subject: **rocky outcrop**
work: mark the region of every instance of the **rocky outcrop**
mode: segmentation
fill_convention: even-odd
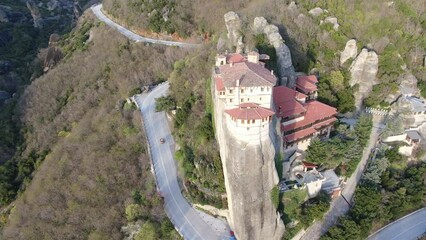
[[[53,68],[62,59],[63,55],[60,49],[57,45],[58,41],[60,40],[60,36],[57,34],[52,34],[49,38],[49,45],[46,53],[43,60],[43,68],[44,72],[46,72]]]
[[[295,84],[295,71],[292,62],[291,57],[291,53],[287,45],[285,45],[283,40],[280,34],[277,26],[270,24],[268,24],[267,20],[263,17],[256,17],[254,20],[253,28],[252,28],[255,34],[259,34],[264,33],[266,36],[270,44],[275,48],[278,60],[277,61],[278,69],[278,73],[280,80],[280,85],[287,86],[293,88]]]
[[[30,0],[26,2],[26,5],[28,9],[29,9],[31,14],[33,18],[33,26],[36,28],[42,28],[43,26],[43,21],[39,9],[35,3],[31,0]]]
[[[333,25],[333,29],[337,31],[340,25],[339,26],[338,21],[336,17],[328,16],[330,17],[326,17],[324,21],[325,23],[329,23]]]
[[[8,13],[7,8],[5,8],[2,6],[0,6],[0,24],[1,22],[4,23],[9,22]]]
[[[242,53],[244,46],[241,31],[242,22],[238,15],[235,12],[231,11],[224,15],[225,23],[228,32],[227,35],[229,41],[232,46],[236,46],[236,52],[238,53]]]
[[[224,113],[224,104],[218,98],[214,99],[215,105],[215,114],[216,136],[219,144],[224,173],[225,183],[228,199],[228,206],[230,214],[229,222],[238,239],[263,240],[263,239],[274,240],[281,239],[285,229],[279,215],[276,210],[271,198],[271,190],[278,182],[278,177],[274,165],[274,157],[275,151],[271,139],[259,139],[258,144],[249,144],[241,142],[228,133]],[[272,126],[270,131],[273,131]]]
[[[318,7],[311,9],[308,13],[313,16],[316,17],[320,15],[324,12],[322,8]]]
[[[355,105],[358,111],[361,108],[362,102],[365,97],[369,94],[373,87],[376,83],[376,76],[378,69],[378,58],[377,54],[373,51],[368,51],[365,47],[354,61],[350,67],[351,76],[350,85],[353,86],[358,83],[359,87],[357,92],[355,95]]]
[[[347,42],[343,51],[341,52],[340,57],[340,65],[343,65],[347,60],[351,59],[355,59],[355,58],[357,55],[357,47],[356,40],[354,39],[352,39]]]

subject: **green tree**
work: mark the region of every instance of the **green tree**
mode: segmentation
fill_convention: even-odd
[[[134,238],[134,240],[158,240],[160,236],[156,229],[158,229],[153,222],[149,221],[148,221],[144,223],[142,227],[139,231]]]
[[[138,204],[129,204],[128,206],[127,204],[125,211],[126,217],[128,221],[134,221],[141,217],[142,213],[142,207]]]

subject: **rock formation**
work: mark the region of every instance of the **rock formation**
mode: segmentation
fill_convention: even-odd
[[[308,13],[313,16],[316,17],[320,15],[324,12],[322,8],[318,7],[311,9]]]
[[[362,103],[363,99],[369,94],[373,87],[376,83],[376,76],[378,69],[378,58],[377,54],[373,51],[368,51],[365,47],[354,61],[350,67],[351,76],[350,85],[353,86],[356,84],[359,84],[359,89],[355,96],[355,105],[358,111],[360,110]]]
[[[29,9],[33,18],[33,26],[36,28],[42,28],[43,26],[43,22],[39,9],[35,3],[31,0],[30,0],[26,2],[26,5],[28,9]]]
[[[5,23],[5,22],[9,22],[8,13],[7,9],[2,7],[1,5],[0,8],[0,22]]]
[[[228,132],[224,114],[224,104],[218,98],[214,99],[215,105],[215,114],[216,136],[220,146],[220,153],[222,161],[230,215],[229,223],[236,234],[237,239],[264,240],[262,239],[275,240],[281,239],[284,232],[284,226],[275,208],[271,199],[271,190],[278,182],[278,178],[274,164],[274,160],[275,150],[271,138],[260,140],[258,144],[249,144],[243,143],[237,140]],[[273,130],[271,123],[271,134]]]
[[[53,68],[58,62],[62,59],[63,55],[60,49],[57,45],[57,43],[60,39],[60,36],[57,34],[51,34],[51,35],[49,39],[49,45],[43,61],[43,68],[44,72],[46,72]]]
[[[266,36],[270,44],[274,46],[277,56],[278,73],[280,80],[280,85],[287,86],[293,88],[295,84],[295,72],[294,68],[292,64],[291,55],[289,48],[285,45],[283,40],[280,34],[277,26],[270,24],[268,24],[267,20],[263,17],[257,17],[254,19],[253,30],[255,34],[264,33]]]
[[[347,60],[351,58],[354,59],[357,55],[357,47],[356,40],[354,39],[350,39],[346,44],[344,49],[341,53],[340,58],[340,65],[343,65]]]
[[[331,23],[333,25],[333,29],[337,31],[340,25],[339,26],[338,21],[336,17],[328,16],[330,17],[325,18],[324,22],[327,23]]]
[[[244,46],[241,31],[242,22],[238,15],[234,12],[230,11],[224,15],[225,22],[227,30],[228,31],[227,36],[231,45],[236,47],[236,52],[238,53],[242,53],[244,48]]]

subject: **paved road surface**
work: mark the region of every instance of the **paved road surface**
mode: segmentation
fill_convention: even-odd
[[[135,100],[140,108],[142,114],[145,131],[148,139],[158,187],[160,194],[164,197],[165,203],[165,209],[172,222],[184,238],[190,240],[210,240],[227,239],[226,236],[218,236],[211,226],[204,222],[194,208],[192,208],[183,196],[177,181],[177,172],[176,163],[174,159],[174,142],[168,124],[165,113],[155,111],[155,98],[166,95],[169,87],[168,82],[160,85],[148,94],[135,96]],[[159,139],[164,137],[165,143],[161,144]]]
[[[387,225],[368,237],[368,240],[398,240],[402,239],[407,240],[415,240],[424,233],[426,233],[426,207],[403,217]]]
[[[306,230],[306,232],[301,239],[306,240],[315,240],[320,238],[320,236],[327,232],[328,229],[336,223],[338,218],[343,215],[349,210],[349,206],[343,198],[344,197],[340,196],[334,200],[331,204],[330,209],[323,217],[322,221],[317,221]],[[370,154],[371,149],[373,149],[378,139],[379,133],[381,126],[381,116],[373,115],[373,126],[367,147],[364,149],[363,153],[362,158],[355,171],[349,179],[347,183],[342,192],[342,194],[348,201],[351,199],[355,191],[357,184],[360,179]]]
[[[137,34],[114,22],[110,19],[101,11],[102,5],[103,4],[99,4],[91,7],[91,9],[98,19],[111,27],[115,29],[128,38],[134,41],[139,42],[143,42],[155,44],[159,44],[171,46],[176,46],[184,48],[194,48],[200,46],[200,44],[192,44],[188,43],[171,41],[161,40],[149,38],[144,37]]]

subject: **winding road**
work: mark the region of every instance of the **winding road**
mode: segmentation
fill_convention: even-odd
[[[99,20],[105,23],[109,26],[115,29],[123,35],[130,39],[131,40],[138,42],[142,42],[156,44],[160,44],[170,46],[175,46],[185,48],[195,48],[201,45],[199,44],[194,44],[182,42],[161,40],[149,38],[141,36],[135,33],[116,23],[107,17],[102,11],[102,4],[97,4],[99,5],[93,5],[91,8],[92,11]]]
[[[397,240],[401,239],[408,240],[417,240],[422,234],[426,233],[426,208],[421,208],[423,209],[418,210],[399,219],[387,225],[379,230],[368,237],[368,240]]]
[[[307,229],[301,239],[306,240],[315,240],[320,238],[320,236],[326,233],[328,229],[336,223],[339,217],[344,215],[349,210],[349,206],[342,196],[340,196],[332,201],[329,211],[326,213],[321,221],[317,221]],[[371,150],[374,149],[377,142],[382,124],[382,116],[373,115],[373,127],[371,131],[369,140],[368,144],[364,149],[362,157],[360,162],[357,167],[355,171],[349,179],[346,184],[341,194],[349,201],[353,196],[357,185],[367,164]]]
[[[167,82],[158,86],[148,94],[136,95],[134,99],[141,111],[146,136],[147,136],[158,189],[160,193],[164,198],[166,212],[177,230],[185,239],[196,240],[209,240],[228,239],[227,232],[222,229],[222,236],[219,236],[218,231],[215,231],[213,226],[206,223],[195,209],[191,207],[182,194],[178,182],[176,162],[174,159],[175,144],[170,131],[165,112],[155,112],[155,98],[161,97],[166,95],[169,88],[169,83]],[[165,144],[160,144],[160,138],[165,138]]]

